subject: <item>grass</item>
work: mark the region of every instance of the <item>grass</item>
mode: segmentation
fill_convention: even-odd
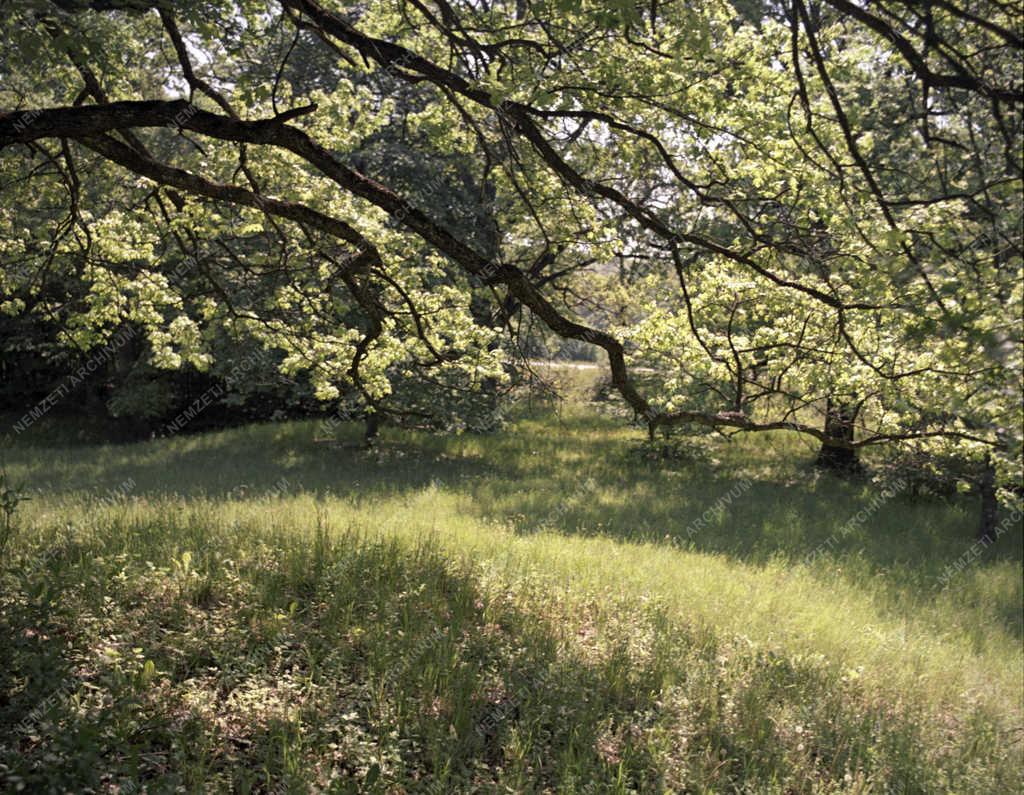
[[[789,435],[694,443],[672,457],[636,441],[640,434],[584,405],[533,411],[493,436],[434,437],[388,429],[376,452],[357,449],[358,428],[342,428],[338,444],[324,443],[315,422],[292,422],[124,445],[61,446],[55,437],[23,440],[6,454],[7,474],[31,487],[3,568],[0,619],[0,782],[28,791],[447,792],[1016,793],[1022,777],[1022,533],[1015,528],[943,588],[943,571],[970,548],[975,506],[968,500],[924,501],[900,493],[880,501],[875,483],[836,481],[810,469],[811,451]]]

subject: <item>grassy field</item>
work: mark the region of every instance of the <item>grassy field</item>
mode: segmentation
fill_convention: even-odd
[[[814,472],[807,444],[784,434],[706,443],[670,458],[638,442],[643,434],[580,404],[526,413],[497,435],[437,437],[386,428],[378,450],[358,449],[359,428],[344,426],[330,443],[316,422],[292,422],[124,445],[61,445],[41,431],[4,452],[7,475],[33,493],[16,513],[16,534],[4,558],[0,594],[0,788],[30,792],[410,792],[1019,793],[1023,771],[1021,528],[1017,527],[954,577],[945,569],[971,548],[975,506],[969,500],[925,501],[869,481],[841,482]]]

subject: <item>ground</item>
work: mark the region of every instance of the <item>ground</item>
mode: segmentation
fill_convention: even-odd
[[[786,433],[649,448],[642,432],[590,405],[524,406],[499,434],[438,437],[386,428],[377,450],[359,449],[359,427],[341,426],[333,442],[318,421],[267,424],[125,445],[68,444],[44,430],[15,439],[1,463],[32,497],[18,507],[0,582],[0,788],[33,792],[410,792],[1007,793],[1019,791],[1023,772],[1021,528],[1015,527],[957,572],[947,567],[970,554],[976,507],[970,498],[924,499],[871,480],[840,481],[812,469],[813,448]]]

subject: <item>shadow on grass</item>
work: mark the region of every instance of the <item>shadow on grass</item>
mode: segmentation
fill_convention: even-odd
[[[499,434],[440,437],[388,429],[376,451],[359,448],[359,426],[341,426],[338,442],[325,441],[323,429],[315,422],[254,425],[226,431],[139,444],[54,451],[13,450],[8,457],[31,484],[51,493],[90,492],[100,497],[130,480],[133,495],[233,496],[239,499],[279,492],[330,494],[357,504],[416,493],[433,485],[468,498],[464,504],[482,520],[510,525],[520,534],[539,531],[612,537],[627,542],[653,542],[717,554],[756,566],[778,559],[788,562],[839,561],[847,575],[865,581],[880,573],[889,584],[925,600],[935,593],[948,569],[972,549],[976,507],[972,498],[912,499],[904,491],[887,498],[871,480],[844,481],[812,470],[811,453],[787,434],[773,434],[708,445],[697,442],[679,458],[663,458],[636,442],[636,432],[602,416],[571,412],[558,421],[549,415],[522,419]],[[1018,524],[972,564],[977,568],[1021,560],[1024,535]],[[995,610],[1009,631],[1020,637],[1024,632],[1018,595]],[[819,567],[824,576],[832,576],[830,567]]]
[[[479,792],[757,791],[777,786],[804,793],[851,774],[899,783],[902,792],[925,792],[941,771],[975,749],[946,746],[930,757],[916,727],[917,717],[861,693],[826,670],[765,652],[722,645],[706,632],[673,625],[657,610],[598,603],[569,605],[481,577],[444,558],[434,548],[320,535],[309,540],[220,530],[193,559],[177,552],[179,540],[197,531],[170,521],[147,527],[131,540],[114,531],[73,554],[54,556],[35,574],[4,571],[4,592],[23,596],[41,587],[59,598],[20,599],[33,607],[20,611],[5,600],[1,639],[15,651],[4,679],[0,776],[29,790],[189,792]],[[31,725],[16,725],[42,697],[48,706]]]
[[[388,792],[398,785],[429,792],[472,791],[489,784],[488,766],[526,783],[543,778],[557,781],[562,772],[548,767],[547,747],[555,744],[588,777],[612,775],[595,750],[595,738],[606,715],[653,705],[651,691],[602,682],[602,672],[560,652],[558,635],[547,625],[524,616],[513,604],[489,598],[470,577],[424,547],[409,553],[392,544],[363,544],[357,539],[319,537],[306,546],[293,537],[265,538],[227,552],[239,537],[211,539],[194,560],[176,553],[178,543],[197,529],[163,524],[128,540],[118,532],[62,555],[42,556],[42,568],[5,571],[0,642],[6,650],[0,705],[0,782],[28,790],[174,791],[305,792],[324,787],[340,792]],[[581,686],[600,697],[557,712],[546,699]],[[518,734],[527,726],[545,739],[526,751]],[[657,773],[648,759],[628,773],[643,778]]]

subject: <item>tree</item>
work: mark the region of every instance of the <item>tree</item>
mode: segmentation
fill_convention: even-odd
[[[370,2],[344,13],[310,0],[284,0],[269,13],[253,4],[67,1],[47,6],[8,4],[3,27],[29,57],[4,63],[12,111],[0,117],[6,195],[32,193],[4,222],[23,224],[26,212],[68,211],[33,248],[9,235],[1,256],[26,268],[3,286],[11,312],[35,302],[32,274],[58,261],[111,293],[72,313],[69,324],[100,337],[114,303],[146,325],[156,358],[202,357],[203,330],[213,324],[251,334],[285,353],[284,368],[308,371],[322,399],[336,399],[349,384],[370,410],[383,410],[400,373],[416,381],[438,372],[467,390],[501,374],[502,354],[479,306],[487,298],[508,328],[526,310],[558,335],[604,349],[616,391],[652,431],[684,422],[740,431],[788,429],[813,437],[835,452],[894,442],[993,460],[1004,487],[1021,473],[1021,88],[1019,12],[996,2],[975,14],[948,3],[881,2],[866,8],[840,0],[757,6],[661,4]],[[157,257],[138,253],[166,238],[221,239],[228,228],[254,245],[229,252],[219,272],[204,272],[206,293],[188,302],[161,281]],[[627,325],[605,327],[593,297],[616,261],[636,312]],[[654,392],[642,393],[630,373],[640,363],[664,375]],[[399,157],[380,157],[395,117],[404,129]],[[246,273],[262,297],[239,307],[233,299]],[[422,185],[433,164],[461,177]],[[92,186],[101,210],[83,207],[83,175]],[[472,207],[486,208],[486,224],[467,222]]]

